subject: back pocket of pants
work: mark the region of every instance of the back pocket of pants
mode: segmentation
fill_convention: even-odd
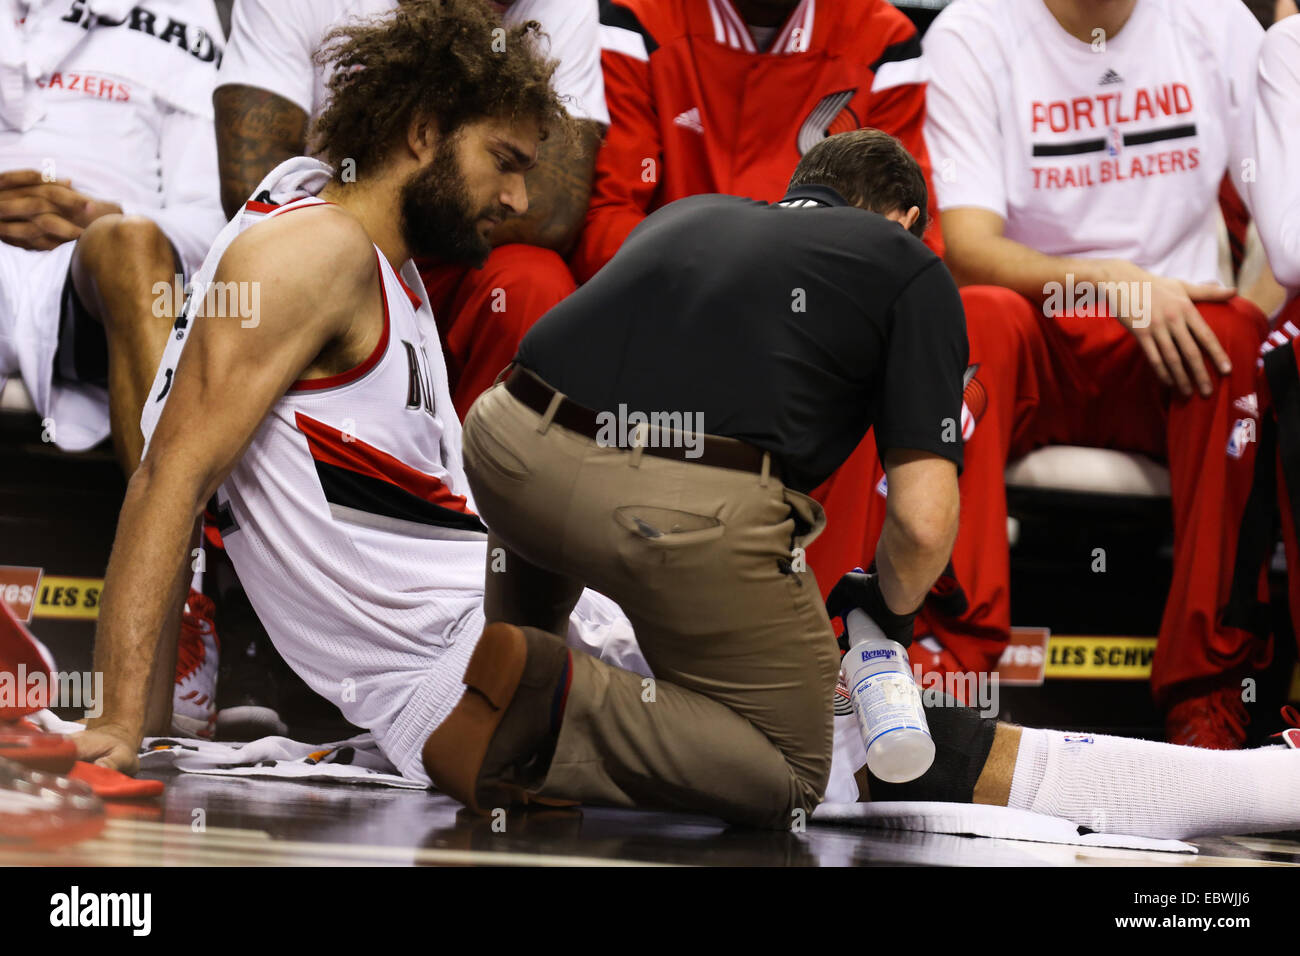
[[[713,541],[722,537],[726,529],[720,518],[688,512],[651,506],[630,505],[617,508],[614,513],[615,521],[621,526],[650,547],[667,550],[693,547]]]
[[[468,468],[484,467],[504,477],[517,481],[527,480],[530,476],[530,471],[521,458],[508,448],[481,425],[476,423],[476,427],[467,428],[461,433],[465,454],[465,462]]]

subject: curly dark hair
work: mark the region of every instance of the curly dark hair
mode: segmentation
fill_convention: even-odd
[[[358,169],[373,169],[405,135],[413,116],[434,116],[441,136],[452,137],[464,124],[485,118],[536,121],[544,137],[553,132],[569,135],[571,122],[550,81],[557,63],[540,55],[541,26],[535,20],[508,27],[483,0],[407,0],[390,15],[330,30],[315,56],[317,63],[335,68],[329,80],[330,102],[313,127],[313,145],[337,170],[344,159],[352,159]]]

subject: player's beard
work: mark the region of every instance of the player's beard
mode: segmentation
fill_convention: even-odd
[[[507,211],[495,204],[480,210],[473,210],[468,188],[457,162],[454,148],[450,143],[440,146],[432,162],[410,176],[401,189],[401,225],[404,242],[414,256],[435,258],[444,262],[482,266],[491,252],[491,244],[478,231],[478,222],[484,218],[504,219]]]

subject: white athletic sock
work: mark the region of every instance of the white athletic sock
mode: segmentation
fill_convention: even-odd
[[[1220,751],[1092,734],[1071,734],[1023,727],[1008,806],[1064,818],[1098,832],[1176,839],[1216,834],[1236,834],[1300,828],[1300,751],[1277,747],[1245,751]]]

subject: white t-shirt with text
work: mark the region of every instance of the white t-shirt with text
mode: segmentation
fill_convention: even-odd
[[[1158,274],[1191,281],[1217,280],[1217,195],[1224,170],[1240,171],[1252,152],[1250,137],[1256,70],[1263,31],[1239,0],[1140,0],[1118,34],[1084,43],[1066,32],[1041,0],[955,0],[936,20],[924,38],[924,59],[928,78],[926,135],[940,210],[979,206],[1003,217],[1006,237],[1048,255],[1125,259]]]
[[[397,0],[239,0],[234,8],[229,42],[217,81],[218,85],[245,85],[267,90],[297,104],[314,120],[324,108],[328,95],[326,69],[315,64],[312,58],[328,31],[353,19],[367,19],[389,13],[398,7]],[[559,60],[552,82],[571,116],[609,125],[600,60],[598,9],[595,0],[516,0],[502,16],[508,26],[536,19],[547,36],[547,55]]]

